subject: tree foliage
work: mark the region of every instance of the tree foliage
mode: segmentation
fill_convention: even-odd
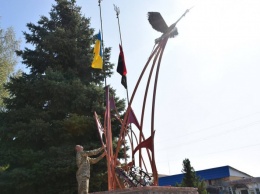
[[[90,26],[90,19],[81,15],[80,8],[75,4],[75,0],[56,0],[56,4],[52,6],[49,17],[42,16],[36,25],[28,22],[27,26],[30,32],[24,32],[27,43],[34,45],[32,49],[26,48],[17,52],[30,71],[29,73],[24,73],[19,77],[12,77],[6,87],[11,96],[5,99],[6,111],[0,113],[0,187],[1,193],[54,194],[54,193],[71,194],[77,192],[75,153],[74,149],[75,145],[80,144],[87,150],[97,148],[101,146],[93,116],[94,110],[101,116],[104,112],[104,91],[103,87],[104,71],[96,70],[90,67],[93,56],[93,49],[95,38],[94,30]],[[90,192],[107,190],[106,163],[104,159],[91,168]],[[109,61],[111,48],[105,48],[104,56],[106,76],[111,76],[113,65]],[[124,111],[124,101],[115,96],[118,112]],[[114,135],[118,134],[120,126],[114,119],[112,125]],[[116,92],[111,89],[112,94]]]
[[[19,41],[16,40],[14,29],[10,27],[5,30],[0,28],[0,110],[4,110],[3,98],[8,97],[8,91],[4,89],[4,84],[8,82],[10,75],[14,72],[14,68],[16,64],[16,58],[15,50],[18,49],[19,45]]]
[[[193,167],[191,166],[190,161],[189,159],[184,159],[183,162],[183,166],[182,173],[184,173],[184,176],[182,181],[181,184],[175,186],[186,187],[193,187],[198,188],[198,193],[201,194],[207,194],[206,187],[206,186],[203,180],[199,179],[201,178],[197,176],[195,171]]]
[[[197,177],[193,167],[191,165],[189,159],[185,159],[184,161],[183,159],[183,166],[182,173],[184,173],[184,175],[181,185],[182,183],[182,186],[190,187],[194,187],[197,179]]]

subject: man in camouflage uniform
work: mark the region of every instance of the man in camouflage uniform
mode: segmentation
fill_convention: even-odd
[[[96,158],[91,158],[88,156],[96,155],[100,153],[103,149],[103,147],[96,149],[88,151],[84,151],[82,146],[80,145],[76,145],[75,150],[77,151],[76,156],[76,161],[78,168],[76,175],[78,184],[78,194],[88,194],[89,187],[90,169],[90,164],[95,164],[105,156],[105,151],[103,154]]]

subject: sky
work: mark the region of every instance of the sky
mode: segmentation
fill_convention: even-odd
[[[260,78],[260,24],[260,1],[256,0],[184,0],[123,0],[103,0],[101,4],[103,33],[105,46],[112,47],[111,62],[117,64],[120,40],[117,20],[113,4],[119,7],[120,11],[119,15],[123,46],[128,74],[127,74],[129,93],[131,95],[140,74],[154,46],[154,40],[162,35],[151,27],[147,19],[147,12],[152,11],[160,12],[168,25],[174,22],[190,7],[195,6],[177,25],[179,35],[173,39],[169,39],[165,49],[162,61],[157,89],[155,113],[155,157],[159,174],[181,174],[183,159],[188,158],[195,170],[200,170],[228,165],[255,177],[260,177],[260,92],[259,88]],[[14,27],[17,38],[21,40],[21,48],[28,47],[21,31],[28,31],[25,23],[36,23],[42,15],[47,16],[55,0],[0,0],[0,28]],[[97,33],[101,27],[98,0],[77,0],[77,4],[82,8],[81,13],[91,19],[91,25]],[[126,98],[126,91],[120,83],[121,76],[117,73],[115,64],[115,75],[107,80],[121,98]],[[143,80],[132,105],[137,117],[140,117],[143,92],[146,80]],[[148,116],[145,121],[145,136],[149,137],[150,133]],[[20,62],[16,67],[28,71]],[[151,115],[148,107],[146,114]],[[147,106],[152,106],[149,100]]]

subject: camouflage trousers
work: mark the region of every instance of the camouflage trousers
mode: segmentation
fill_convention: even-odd
[[[78,194],[88,194],[89,188],[89,178],[88,178],[84,176],[77,176],[78,188]]]

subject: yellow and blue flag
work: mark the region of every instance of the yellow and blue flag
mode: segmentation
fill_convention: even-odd
[[[94,56],[93,61],[91,66],[92,68],[101,69],[103,68],[102,50],[101,47],[101,34],[99,30],[99,34],[98,32],[97,37],[94,48]]]

